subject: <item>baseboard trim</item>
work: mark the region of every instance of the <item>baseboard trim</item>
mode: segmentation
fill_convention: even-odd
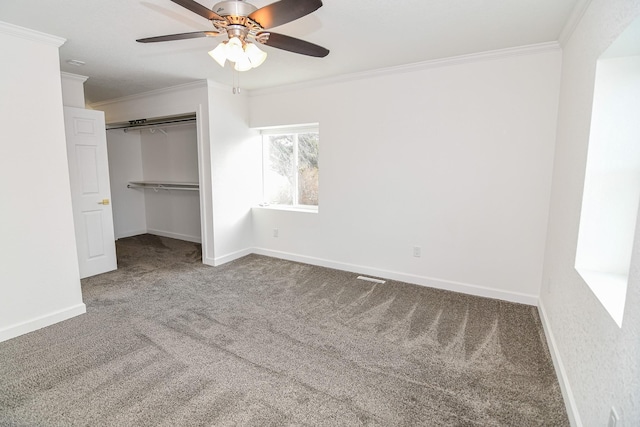
[[[580,418],[576,403],[564,365],[554,337],[542,299],[538,303],[538,308],[548,346],[549,347],[557,377],[560,385],[570,423],[572,427],[582,427],[583,425]]]
[[[215,266],[219,266],[243,257],[255,252],[252,248],[248,248],[238,251],[219,257],[213,258],[213,264],[209,264]]]
[[[146,229],[142,229],[140,230],[135,230],[119,233],[115,236],[116,240],[118,239],[131,237],[140,235],[148,233]]]
[[[252,253],[278,258],[346,271],[374,276],[386,279],[399,281],[429,287],[478,296],[535,306],[538,304],[538,296],[513,292],[507,292],[502,290],[465,283],[457,282],[381,269],[371,267],[339,262],[320,258],[306,256],[262,248],[254,248]]]
[[[184,234],[177,233],[154,229],[146,229],[146,233],[163,237],[173,238],[176,239],[186,241],[197,243],[201,243],[201,236],[192,236]]]
[[[49,326],[76,316],[86,313],[86,307],[84,303],[81,303],[62,310],[60,310],[26,321],[1,329],[0,330],[0,342],[2,342],[39,329]]]

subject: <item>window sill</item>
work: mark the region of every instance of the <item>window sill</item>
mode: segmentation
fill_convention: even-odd
[[[619,327],[622,327],[622,323],[625,304],[628,277],[622,274],[606,273],[589,270],[581,268],[575,268],[588,285],[592,291]]]
[[[272,210],[287,211],[307,213],[311,213],[318,214],[318,206],[308,207],[297,206],[281,205],[259,205],[252,208],[255,209],[261,209]]]

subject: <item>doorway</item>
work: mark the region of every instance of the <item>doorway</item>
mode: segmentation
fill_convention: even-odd
[[[198,146],[197,118],[195,113],[176,116],[162,117],[107,124],[107,140],[114,218],[114,230],[116,239],[144,234],[149,234],[198,243],[203,243],[202,210],[203,201],[200,189],[200,158]]]

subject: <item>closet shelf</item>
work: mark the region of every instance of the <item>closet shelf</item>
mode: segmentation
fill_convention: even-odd
[[[127,188],[131,188],[152,189],[157,192],[160,190],[182,190],[199,191],[199,184],[191,182],[180,182],[158,181],[131,181],[127,184]]]

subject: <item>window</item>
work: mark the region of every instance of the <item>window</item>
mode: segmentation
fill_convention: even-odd
[[[263,196],[265,205],[282,205],[310,209],[317,209],[319,194],[319,133],[317,125],[312,127],[294,127],[266,129],[262,131],[263,157]]]
[[[597,63],[591,127],[575,266],[576,269],[618,325],[622,326],[640,195],[640,123],[636,117],[640,107],[640,59],[636,36],[640,33],[640,19],[638,19],[604,52]]]

